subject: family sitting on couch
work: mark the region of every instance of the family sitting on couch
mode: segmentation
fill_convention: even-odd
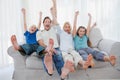
[[[112,66],[114,66],[116,62],[116,57],[113,55],[106,55],[103,53],[99,51],[93,49],[89,46],[88,42],[90,42],[88,37],[91,29],[96,26],[96,23],[94,23],[91,27],[91,19],[92,17],[90,13],[88,13],[89,19],[87,29],[83,26],[78,27],[78,29],[76,29],[77,19],[79,12],[75,12],[73,28],[73,30],[72,31],[72,27],[69,22],[65,22],[62,31],[57,21],[57,13],[56,4],[56,0],[52,0],[53,4],[53,5],[52,9],[51,7],[52,21],[48,16],[43,19],[44,30],[40,30],[41,25],[42,13],[41,11],[40,14],[40,20],[37,28],[36,25],[32,25],[27,31],[26,16],[26,11],[23,7],[22,11],[24,20],[24,28],[25,32],[24,35],[26,39],[26,44],[20,45],[18,43],[15,35],[12,35],[11,37],[11,41],[14,48],[16,50],[26,53],[21,55],[30,55],[34,52],[36,52],[41,58],[46,72],[47,72],[51,77],[54,71],[53,64],[54,63],[57,70],[61,78],[61,80],[64,80],[70,72],[74,72],[76,67],[79,65],[81,65],[84,70],[85,68],[85,70],[89,67],[94,67],[95,65],[93,58],[94,58],[97,60],[106,62],[106,61],[111,63]],[[58,34],[59,36],[59,41],[58,38]],[[60,44],[59,42],[60,40]]]

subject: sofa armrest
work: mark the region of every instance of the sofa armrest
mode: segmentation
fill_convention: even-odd
[[[25,67],[25,56],[22,56],[19,51],[17,51],[12,47],[14,46],[10,46],[7,51],[9,56],[11,56],[13,58],[14,62],[14,66],[15,68],[19,68],[24,69]]]
[[[102,39],[99,43],[98,48],[103,51],[107,52],[109,54],[113,54],[119,56],[120,56],[120,42],[118,42],[111,40],[106,39]]]

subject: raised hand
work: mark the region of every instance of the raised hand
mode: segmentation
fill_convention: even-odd
[[[21,10],[24,15],[26,11],[25,8],[22,8]]]
[[[40,10],[40,15],[41,17],[42,13]]]
[[[96,26],[97,25],[96,22],[92,25],[92,28]]]
[[[27,29],[26,18],[26,12],[25,8],[22,8],[21,10],[23,14],[24,27],[24,31],[28,30]]]
[[[76,34],[76,30],[77,18],[79,14],[79,11],[76,11],[74,17],[73,27],[72,34],[74,37]]]
[[[56,0],[52,0],[53,3],[56,3]]]
[[[90,13],[88,13],[89,18],[88,22],[87,31],[86,35],[89,36],[91,24],[91,21],[92,17]]]
[[[40,18],[39,17],[38,29],[40,30],[42,19],[42,12],[40,10],[39,14]]]
[[[75,14],[77,17],[79,15],[79,11],[76,11]]]
[[[88,13],[88,16],[91,18],[92,17],[90,13]]]
[[[53,17],[53,7],[50,8],[50,10]]]
[[[39,16],[40,14],[40,19],[42,16],[42,12],[40,10]]]

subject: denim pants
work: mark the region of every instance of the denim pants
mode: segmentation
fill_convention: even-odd
[[[93,49],[89,47],[87,48],[83,48],[79,50],[78,51],[81,56],[82,56],[83,60],[85,60],[86,61],[89,54],[92,54],[93,58],[94,58],[99,61],[104,61],[104,55],[105,57],[104,53],[102,53],[99,51]]]
[[[37,52],[37,54],[43,50],[44,50],[44,47],[43,47],[38,44],[22,44],[24,45],[20,45],[20,46],[25,53],[25,55],[30,55],[34,52]]]
[[[61,75],[61,70],[64,65],[64,63],[61,52],[59,49],[60,48],[55,48],[55,49],[57,53],[54,53],[52,57],[53,57],[53,63],[54,63],[56,68],[59,75]],[[44,63],[44,56],[42,56],[42,59],[43,65],[47,73],[48,73],[48,72]]]

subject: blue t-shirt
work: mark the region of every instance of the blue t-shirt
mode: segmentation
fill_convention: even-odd
[[[77,51],[81,49],[82,48],[87,48],[88,47],[87,42],[88,38],[85,34],[83,37],[79,37],[77,34],[74,38],[74,42],[75,48]]]
[[[36,34],[38,30],[38,29],[33,33],[31,33],[28,31],[25,32],[24,35],[26,39],[26,43],[29,44],[37,44],[36,35]]]

